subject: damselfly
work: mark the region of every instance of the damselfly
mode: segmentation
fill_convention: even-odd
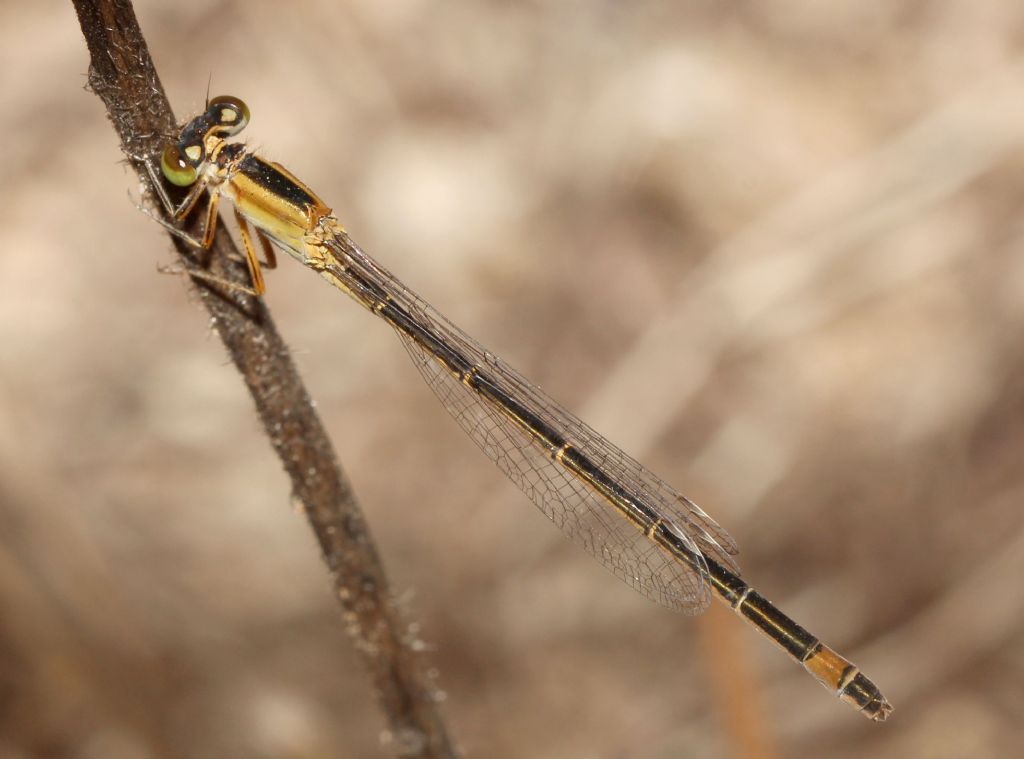
[[[884,721],[893,709],[875,685],[852,664],[786,616],[739,577],[735,542],[708,514],[616,447],[459,329],[357,246],[330,210],[311,190],[282,166],[263,160],[242,144],[226,142],[249,123],[249,108],[238,98],[223,96],[210,100],[205,111],[182,127],[177,140],[166,145],[160,160],[163,176],[174,185],[190,188],[182,202],[175,207],[150,165],[161,200],[178,223],[187,218],[205,192],[208,202],[203,237],[196,240],[175,227],[170,229],[201,249],[211,247],[220,197],[231,199],[255,293],[261,295],[265,289],[254,239],[259,241],[268,265],[275,266],[274,243],[395,328],[418,370],[449,412],[479,447],[565,534],[633,588],[662,605],[687,613],[703,612],[713,594],[794,658],[821,684],[873,720]]]

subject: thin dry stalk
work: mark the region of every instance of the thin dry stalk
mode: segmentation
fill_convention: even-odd
[[[294,498],[300,502],[320,545],[344,613],[345,627],[370,672],[373,690],[385,714],[392,744],[399,756],[452,757],[456,755],[437,704],[436,691],[404,636],[407,629],[396,610],[382,564],[365,520],[287,349],[261,300],[197,280],[198,297],[209,312],[215,328],[253,397],[260,420],[292,483]],[[139,157],[155,154],[163,138],[174,132],[176,122],[139,27],[130,0],[72,0],[91,55],[88,85],[103,101],[124,150],[144,183],[151,181]],[[246,287],[248,275],[237,251],[221,225],[207,268],[214,277]],[[194,253],[181,240],[171,237],[185,269],[194,271],[198,265]]]

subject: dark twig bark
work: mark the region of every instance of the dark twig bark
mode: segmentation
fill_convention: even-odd
[[[400,756],[447,757],[456,756],[438,708],[435,691],[407,640],[405,627],[391,597],[385,573],[364,518],[285,345],[261,300],[197,281],[200,298],[212,317],[212,322],[249,389],[266,432],[292,482],[293,494],[300,502],[318,540],[344,614],[345,627],[370,671],[373,689],[385,713],[394,749]],[[156,154],[163,138],[174,132],[175,120],[138,25],[130,0],[73,0],[91,57],[89,86],[103,101],[123,147],[144,182],[150,179],[138,157]],[[214,277],[247,285],[246,270],[226,233],[221,229],[207,265]],[[197,267],[194,253],[177,238],[171,237],[186,269]]]

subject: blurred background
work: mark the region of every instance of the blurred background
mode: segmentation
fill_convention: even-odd
[[[367,250],[466,330],[706,509],[738,539],[745,578],[875,680],[897,708],[887,725],[871,724],[828,695],[778,651],[717,606],[695,620],[649,604],[563,538],[475,448],[432,396],[389,329],[288,259],[269,278],[268,302],[302,369],[366,511],[402,607],[443,692],[452,731],[469,757],[1001,757],[1016,754],[1024,735],[1024,255],[1024,6],[999,0],[955,2],[492,2],[402,0],[138,2],[137,13],[179,118],[202,108],[206,91],[243,96],[254,114],[246,138],[315,188]],[[6,175],[0,187],[0,757],[372,757],[393,755],[364,672],[345,635],[318,552],[239,381],[187,283],[156,268],[174,262],[167,236],[131,205],[137,187],[98,99],[84,90],[88,58],[70,3],[7,2],[0,6],[0,126]]]

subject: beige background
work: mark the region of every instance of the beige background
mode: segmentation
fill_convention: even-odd
[[[173,103],[182,117],[201,107],[207,87],[246,98],[254,114],[247,138],[316,188],[366,248],[445,313],[624,448],[704,505],[740,541],[745,577],[813,631],[862,666],[897,706],[888,725],[872,725],[829,697],[775,649],[718,609],[695,620],[648,604],[561,537],[449,421],[387,328],[289,260],[270,276],[268,301],[296,355],[365,507],[402,603],[446,696],[445,711],[466,755],[482,757],[1001,757],[1015,754],[1024,738],[1024,477],[1021,442],[1024,431],[1024,160],[1024,7],[1012,2],[538,3],[314,2],[138,2],[138,14]],[[0,757],[368,757],[392,755],[362,669],[346,642],[316,550],[239,381],[186,285],[156,268],[173,261],[167,237],[133,208],[125,192],[136,188],[97,99],[83,90],[88,59],[69,3],[5,2],[0,7],[0,134],[4,148],[0,214]]]

